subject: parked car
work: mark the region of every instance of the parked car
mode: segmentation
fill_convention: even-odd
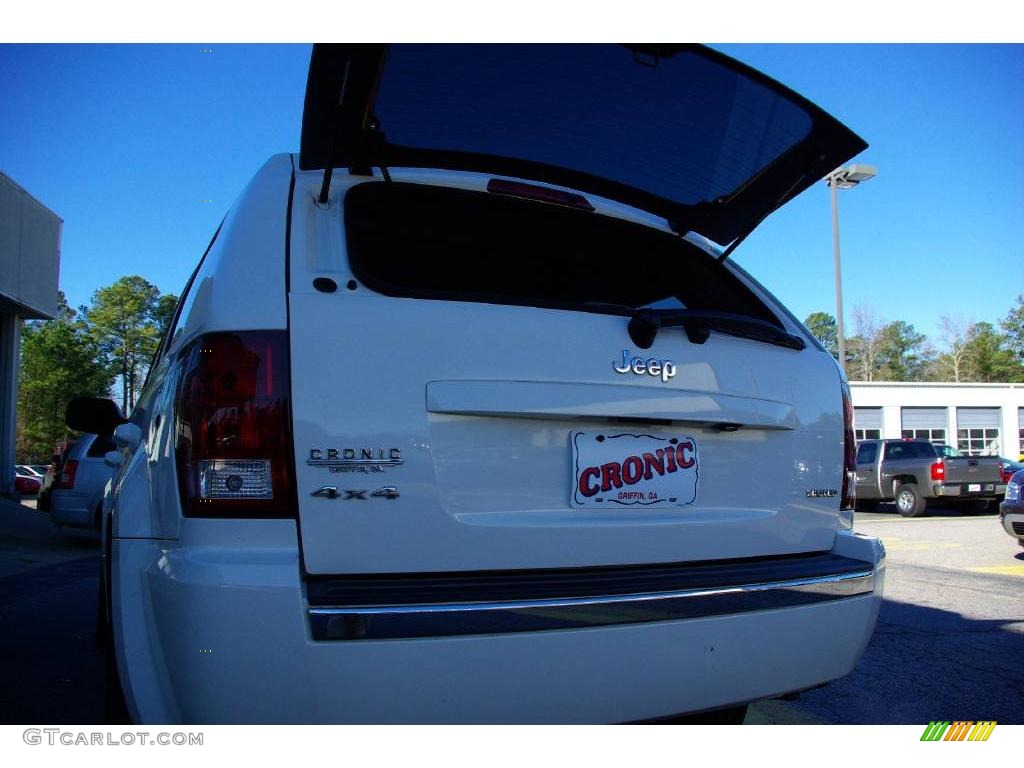
[[[999,508],[1000,521],[1007,533],[1017,539],[1020,545],[1024,548],[1024,497],[1021,492],[1024,481],[1024,469],[1020,469],[1014,473],[1006,487],[1005,497]]]
[[[41,485],[39,477],[34,474],[23,472],[16,467],[14,480],[16,492],[20,494],[33,494],[37,493]]]
[[[1018,470],[1024,468],[1024,461],[1018,461],[1001,456],[997,456],[1000,466],[1000,474],[1002,483],[1007,483],[1012,475]],[[939,456],[946,458],[960,458],[966,455],[951,446],[944,444],[937,444],[936,447]]]
[[[852,532],[854,438],[849,391],[837,362],[785,308],[714,243],[739,243],[766,215],[866,147],[863,141],[807,100],[720,53],[694,46],[397,46],[315,46],[307,85],[301,152],[270,158],[234,204],[188,284],[128,423],[109,400],[80,399],[68,406],[68,425],[112,436],[124,458],[105,504],[104,623],[129,715],[148,722],[620,722],[719,711],[707,718],[741,719],[747,702],[818,686],[850,672],[873,633],[885,574],[881,542]],[[737,482],[736,466],[757,467],[753,482]]]
[[[1002,481],[1008,483],[1013,474],[1022,469],[1024,469],[1024,462],[1014,460],[1003,457],[999,457],[1001,463],[1000,472]]]
[[[71,444],[71,440],[63,440],[55,446],[50,464],[41,482],[41,486],[38,494],[36,507],[38,511],[46,512],[50,511],[50,500],[53,488],[59,477],[65,454]]]
[[[46,468],[38,465],[28,465],[20,464],[15,466],[16,473],[27,476],[35,477],[41,480],[45,476]]]
[[[58,525],[98,529],[101,522],[100,514],[105,486],[111,478],[114,470],[104,460],[105,453],[116,448],[108,435],[85,434],[72,442],[61,452],[53,480],[47,489],[46,509]]]
[[[1000,475],[1001,464],[997,457],[962,456],[948,446],[937,446],[927,440],[895,439],[868,439],[858,442],[856,461],[856,495],[858,508],[869,510],[876,508],[882,501],[894,501],[900,514],[906,517],[914,517],[923,514],[929,501],[935,500],[958,505],[970,511],[984,511],[998,502],[1006,487]]]

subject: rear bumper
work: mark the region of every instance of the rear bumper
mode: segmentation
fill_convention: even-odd
[[[770,584],[670,591],[664,595],[619,595],[581,601],[514,601],[417,607],[430,616],[426,623],[410,609],[378,625],[392,633],[397,625],[401,639],[373,636],[381,609],[365,624],[372,632],[331,641],[318,640],[308,605],[295,548],[233,549],[182,547],[176,542],[124,540],[114,541],[115,646],[127,700],[134,716],[141,722],[620,722],[727,706],[808,688],[847,674],[862,654],[875,625],[884,577],[884,552],[876,539],[840,532],[832,555],[861,562],[863,567],[845,572]],[[430,626],[445,628],[442,633],[422,631]],[[473,631],[453,635],[452,626]]]
[[[740,562],[596,569],[575,569],[554,572],[472,573],[455,577],[352,577],[314,581],[307,584],[308,615],[312,639],[319,641],[353,641],[502,634],[588,628],[702,618],[812,605],[874,592],[875,567],[869,562],[829,554],[800,557],[772,558]]]
[[[1009,504],[1005,502],[1000,504],[1000,520],[1006,532],[1012,537],[1024,540],[1024,506],[1017,504]]]
[[[57,490],[50,493],[49,502],[49,511],[55,523],[62,525],[68,525],[78,527],[93,527],[95,506],[90,506],[91,499],[88,495],[66,490]]]
[[[986,483],[954,483],[934,484],[933,489],[934,495],[940,497],[954,497],[966,499],[977,499],[982,500],[995,499],[1005,495],[1006,483],[998,483],[988,482]],[[978,490],[971,490],[972,485],[978,486]]]

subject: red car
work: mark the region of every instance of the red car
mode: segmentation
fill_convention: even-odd
[[[1018,461],[1014,461],[1011,459],[1000,457],[1001,462],[1001,470],[1000,468],[1001,478],[1003,483],[1008,483],[1013,475],[1018,471],[1024,468],[1024,462]]]
[[[41,484],[39,478],[29,474],[25,474],[15,471],[15,487],[17,492],[21,494],[35,494],[39,491]]]

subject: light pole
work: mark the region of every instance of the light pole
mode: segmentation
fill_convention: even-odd
[[[838,355],[840,364],[845,372],[845,342],[842,298],[837,189],[849,189],[875,176],[878,172],[874,166],[860,164],[837,168],[824,179],[830,188],[832,213],[835,280],[837,318]]]

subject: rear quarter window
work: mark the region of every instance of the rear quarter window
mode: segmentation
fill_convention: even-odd
[[[858,451],[856,460],[858,464],[867,464],[872,463],[875,461],[877,454],[877,443],[863,443],[858,447]]]

